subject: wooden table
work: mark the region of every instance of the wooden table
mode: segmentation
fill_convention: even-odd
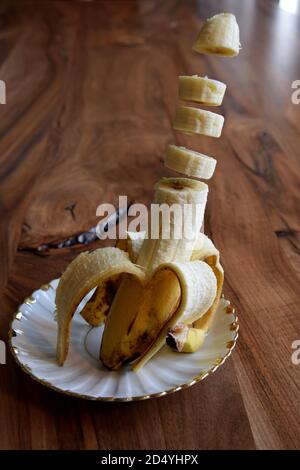
[[[8,353],[7,364],[0,366],[0,448],[5,449],[152,449],[297,448],[300,444],[300,367],[291,362],[292,342],[300,338],[299,257],[299,185],[300,107],[291,103],[291,83],[300,77],[299,39],[300,17],[279,9],[276,1],[193,1],[153,0],[137,1],[116,0],[100,2],[1,1],[0,10],[0,79],[7,83],[7,105],[0,105],[1,251],[1,339],[6,341],[9,323],[18,304],[41,284],[59,276],[67,264],[83,247],[59,248],[56,244],[97,224],[96,207],[102,202],[117,202],[118,195],[127,195],[131,201],[150,203],[154,184],[162,175],[172,175],[161,163],[167,144],[176,142],[216,157],[218,161],[215,177],[209,182],[210,193],[206,217],[206,231],[221,251],[226,274],[225,295],[236,307],[240,322],[240,339],[232,358],[215,374],[192,388],[174,395],[146,402],[111,404],[87,402],[59,395],[34,382],[21,371]],[[221,111],[227,117],[222,139],[186,137],[172,130],[172,120],[177,102],[177,77],[181,74],[204,74],[227,83],[228,88]],[[237,15],[243,48],[238,59],[199,56],[191,51],[191,46],[203,19],[219,11],[231,11]],[[102,246],[98,240],[87,247]]]

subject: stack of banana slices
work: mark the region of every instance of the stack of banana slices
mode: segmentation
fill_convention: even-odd
[[[56,294],[56,304],[58,328],[57,349],[57,362],[62,366],[66,360],[68,352],[71,320],[82,299],[95,287],[94,293],[81,312],[84,319],[93,326],[104,325],[99,357],[104,366],[114,371],[131,362],[133,370],[137,371],[166,343],[178,352],[193,353],[201,347],[212,322],[222,291],[224,275],[218,251],[210,240],[200,232],[203,221],[208,191],[208,185],[195,179],[179,177],[162,179],[155,186],[155,204],[169,204],[190,205],[194,210],[185,219],[185,225],[188,229],[188,237],[176,238],[170,230],[170,239],[165,239],[160,230],[158,239],[152,239],[144,233],[128,233],[128,240],[119,240],[116,246],[83,253],[74,259],[61,277]],[[239,54],[239,30],[234,14],[222,13],[212,17],[205,22],[193,47],[196,52],[230,57]],[[170,144],[165,157],[165,166],[187,176],[202,179],[210,179],[215,171],[216,159],[198,152]],[[220,137],[224,121],[223,116],[197,107],[179,106],[176,113],[174,129],[189,134],[201,134],[205,136]],[[179,99],[208,106],[221,106],[226,88],[225,83],[195,75],[179,77]],[[170,213],[170,228],[175,226],[174,214]]]

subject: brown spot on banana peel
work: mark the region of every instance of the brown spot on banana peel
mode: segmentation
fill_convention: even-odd
[[[92,326],[96,327],[101,325],[105,320],[117,290],[121,276],[117,276],[114,278],[109,279],[100,286],[97,287],[90,300],[86,304],[80,313],[83,318]]]

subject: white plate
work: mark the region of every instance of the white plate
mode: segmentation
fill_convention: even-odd
[[[191,354],[176,353],[166,346],[145,365],[139,372],[133,373],[128,365],[117,372],[107,371],[98,359],[102,327],[92,328],[84,321],[77,311],[72,322],[69,355],[63,368],[56,364],[55,356],[57,327],[54,315],[55,309],[55,291],[59,280],[54,280],[33,293],[20,307],[13,320],[10,333],[10,344],[12,352],[17,362],[26,373],[39,382],[57,391],[70,395],[90,400],[121,401],[139,400],[166,395],[190,386],[202,380],[224,363],[234,348],[238,335],[238,322],[233,309],[227,300],[221,298],[215,317],[214,322],[202,348],[198,352]],[[77,309],[82,308],[86,298]]]

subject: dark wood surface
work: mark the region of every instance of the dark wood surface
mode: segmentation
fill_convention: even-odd
[[[53,248],[38,253],[37,246],[61,241],[88,229],[96,224],[95,208],[102,202],[116,202],[119,194],[127,194],[131,201],[150,203],[153,185],[162,175],[172,175],[162,164],[166,144],[176,142],[217,157],[218,163],[214,178],[209,183],[210,190],[205,227],[221,252],[226,275],[225,294],[236,307],[240,320],[240,339],[232,358],[215,374],[192,388],[165,398],[130,404],[91,403],[59,395],[34,382],[20,370],[8,354],[7,365],[0,365],[0,449],[123,449],[300,448],[300,367],[291,363],[292,341],[300,339],[299,256],[299,189],[300,107],[291,103],[291,82],[300,78],[300,17],[280,10],[275,1],[158,1],[117,1],[92,2],[2,1],[0,5],[0,78],[7,84],[7,105],[0,105],[0,163],[1,197],[0,239],[1,339],[6,341],[9,323],[18,304],[39,285],[60,275],[67,264],[83,247]],[[177,75],[195,73],[224,81],[228,86],[221,112],[227,117],[222,139],[184,137],[171,129],[177,99]],[[191,46],[203,19],[219,11],[230,11],[236,14],[240,26],[243,49],[237,59],[198,56],[192,52]],[[88,247],[101,246],[99,241]]]

